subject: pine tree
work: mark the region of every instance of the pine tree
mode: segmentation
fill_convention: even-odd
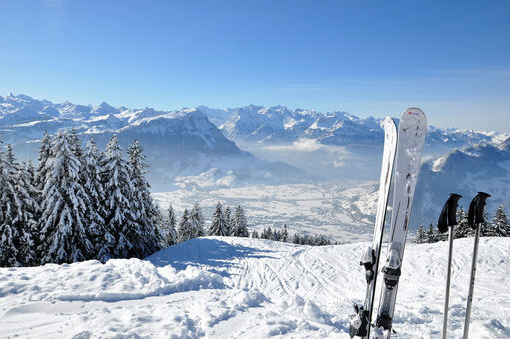
[[[103,246],[103,237],[105,233],[105,222],[104,218],[107,214],[105,203],[105,192],[103,186],[103,181],[101,175],[102,171],[100,165],[102,161],[101,155],[98,150],[95,141],[92,136],[87,143],[84,155],[83,154],[82,170],[80,175],[84,188],[89,200],[87,207],[88,234],[94,246],[94,258],[96,257]],[[79,143],[79,141],[74,140],[75,143]]]
[[[266,227],[268,228],[264,229],[261,235],[261,238],[264,239],[272,239],[272,235],[273,233],[270,227]]]
[[[257,231],[255,230],[253,230],[251,237],[254,238],[259,238],[259,235]]]
[[[163,242],[165,247],[170,246],[176,244],[178,240],[178,236],[176,228],[176,222],[175,213],[173,209],[172,204],[170,204],[168,208],[166,216],[163,221],[163,226],[164,242]]]
[[[111,258],[128,258],[134,246],[131,242],[129,236],[135,218],[131,209],[131,202],[133,199],[133,186],[126,163],[122,155],[122,150],[118,142],[118,137],[114,134],[107,145],[103,154],[101,167],[102,171],[101,175],[105,194],[105,207],[106,211],[104,219],[105,223],[104,233],[101,236],[101,246],[98,253],[98,260],[105,262]]]
[[[22,266],[21,254],[19,247],[20,239],[22,236],[22,231],[14,223],[17,211],[15,203],[14,174],[16,170],[14,167],[13,157],[12,153],[9,155],[0,150],[0,266],[5,267]],[[12,151],[8,146],[7,152]]]
[[[466,212],[464,210],[462,206],[458,211],[457,213],[457,217],[458,225],[455,226],[454,231],[454,239],[469,237],[474,235],[474,230],[469,226],[467,218],[468,216]]]
[[[143,258],[159,250],[160,235],[156,225],[157,211],[150,194],[150,186],[145,177],[148,167],[143,150],[137,139],[132,143],[127,152],[129,156],[128,163],[129,174],[133,185],[133,193],[131,203],[131,212],[134,218],[130,228],[125,228],[125,232],[132,245],[129,256]]]
[[[41,263],[67,263],[85,260],[93,256],[93,245],[87,237],[87,216],[86,218],[88,200],[85,190],[81,184],[79,178],[80,161],[72,149],[68,132],[59,132],[52,144],[51,157],[46,163],[46,178],[44,188],[42,192],[42,215],[40,221],[42,247],[44,255]]]
[[[274,241],[280,241],[281,237],[281,236],[280,232],[275,229],[273,233],[272,234],[270,239]]]
[[[45,130],[43,138],[41,141],[38,158],[38,165],[36,173],[36,187],[39,191],[43,190],[45,182],[47,175],[47,165],[46,163],[51,156],[51,138]]]
[[[213,213],[211,226],[210,226],[209,230],[208,235],[213,236],[226,236],[227,234],[226,222],[225,221],[224,216],[220,202],[218,202],[216,206],[215,212]]]
[[[287,242],[288,237],[288,233],[287,226],[285,223],[283,228],[281,240],[283,242]]]
[[[178,241],[180,242],[187,241],[193,239],[192,234],[191,227],[189,221],[189,214],[187,208],[184,211],[179,223],[178,232]]]
[[[434,243],[438,241],[434,228],[434,227],[431,223],[429,226],[429,230],[427,231],[426,238],[428,243]]]
[[[205,221],[198,203],[195,203],[192,209],[189,214],[189,220],[190,234],[191,238],[194,238],[201,237],[205,235],[204,227],[205,225]]]
[[[227,236],[231,236],[233,231],[233,225],[232,221],[231,210],[229,206],[225,207],[224,216],[226,227]]]
[[[419,226],[418,231],[417,229],[417,234],[415,239],[414,242],[419,244],[423,243],[427,243],[427,234],[424,229],[423,226]]]
[[[30,164],[25,162],[21,165],[17,164],[11,145],[7,145],[7,149],[5,153],[0,151],[0,266],[25,266],[37,264],[37,256],[35,252],[37,237],[37,231],[36,224],[38,208],[36,190],[33,186],[33,168],[30,168]]]
[[[80,163],[83,159],[83,151],[81,141],[79,138],[76,130],[75,127],[72,127],[70,132],[69,135],[69,140],[71,148],[73,152],[76,156]]]
[[[298,233],[295,233],[293,237],[292,243],[293,242],[295,244],[299,244],[301,243],[301,239]]]
[[[234,214],[233,218],[231,222],[231,226],[232,226],[230,235],[234,236],[241,237],[248,237],[249,235],[247,227],[247,223],[244,211],[242,207],[241,206],[237,206],[234,212]]]
[[[486,210],[484,209],[483,213],[485,222],[480,225],[480,235],[483,236],[493,236],[493,231],[491,225],[488,221],[488,214]]]
[[[39,264],[39,258],[36,252],[37,247],[40,245],[38,231],[38,218],[40,209],[38,203],[38,192],[35,186],[34,168],[30,162],[23,162],[17,171],[14,177],[15,201],[15,205],[17,210],[13,225],[17,225],[20,231],[20,245],[19,243],[20,258],[19,262],[24,266],[31,266]]]
[[[501,204],[495,211],[490,225],[491,227],[491,236],[502,237],[510,237],[510,224],[507,216]]]

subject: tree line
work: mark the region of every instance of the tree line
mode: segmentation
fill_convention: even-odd
[[[0,267],[41,265],[47,263],[68,263],[92,259],[97,259],[103,263],[112,258],[143,258],[169,245],[206,235],[204,218],[199,205],[195,204],[191,210],[186,209],[177,226],[174,209],[170,206],[165,216],[153,201],[150,194],[150,186],[145,176],[148,170],[148,165],[142,148],[136,139],[129,147],[125,157],[116,135],[111,138],[103,151],[99,151],[92,136],[84,148],[74,128],[70,130],[61,130],[53,138],[45,132],[39,151],[37,168],[29,161],[17,161],[11,145],[0,149]],[[231,214],[230,206],[225,209],[218,202],[207,235],[232,236],[248,236],[247,224],[244,209],[238,205]]]
[[[510,224],[507,215],[502,206],[499,206],[495,211],[491,221],[481,225],[481,236],[506,237],[510,237]],[[422,225],[418,228],[416,237],[414,240],[415,243],[431,243],[448,240],[448,233],[440,233],[436,226],[435,228],[431,223],[426,231]],[[454,238],[462,238],[474,236],[475,231],[468,225],[468,213],[461,207],[457,212],[457,217],[458,225],[454,226]]]
[[[157,211],[149,192],[150,187],[145,177],[148,166],[142,149],[137,139],[130,145],[125,158],[116,135],[112,137],[102,152],[98,150],[93,137],[89,139],[84,150],[76,130],[60,130],[53,138],[45,132],[39,151],[37,169],[28,161],[17,162],[10,144],[0,151],[0,266],[30,266],[48,263],[66,263],[94,259],[104,262],[111,258],[145,257],[160,249],[159,240],[160,235],[155,223]]]
[[[284,224],[283,229],[280,231],[276,229],[272,230],[270,226],[266,228],[259,234],[255,229],[252,233],[251,237],[284,242],[291,242],[295,244],[317,246],[332,245],[331,240],[327,238],[323,235],[317,235],[313,236],[305,234],[301,235],[299,233],[295,233],[292,237],[292,239],[290,239],[286,223]]]
[[[244,210],[240,205],[235,208],[233,214],[229,205],[224,209],[219,201],[212,216],[211,224],[206,233],[205,221],[199,205],[195,203],[191,210],[185,209],[177,225],[177,219],[172,204],[170,204],[165,214],[159,210],[158,223],[162,236],[162,241],[161,245],[165,247],[196,238],[207,235],[212,236],[227,236],[248,237],[247,222]]]

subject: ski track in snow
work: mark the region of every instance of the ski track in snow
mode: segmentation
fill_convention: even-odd
[[[165,249],[144,260],[132,259],[111,260],[104,265],[94,260],[68,265],[49,265],[31,268],[0,268],[0,337],[63,338],[196,338],[200,337],[231,338],[289,337],[296,338],[348,338],[348,315],[352,313],[352,303],[362,301],[365,288],[364,271],[357,263],[367,243],[319,247],[302,246],[258,239],[240,238],[206,237],[179,244]],[[447,242],[432,244],[409,244],[406,249],[393,326],[398,333],[391,338],[438,338],[441,331],[447,249]],[[481,238],[470,338],[510,338],[510,238]],[[462,334],[473,239],[455,240],[449,319],[449,338],[460,338]]]

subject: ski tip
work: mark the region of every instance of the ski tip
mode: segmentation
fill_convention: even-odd
[[[392,117],[388,116],[386,116],[383,121],[385,123],[394,123],[394,119]]]
[[[403,118],[405,116],[408,115],[420,116],[419,115],[425,116],[425,113],[420,109],[416,107],[412,107],[405,110],[404,111],[402,115]]]
[[[399,125],[403,123],[404,121],[404,125],[413,125],[417,124],[417,126],[426,127],[427,125],[427,120],[426,116],[422,110],[418,108],[414,107],[412,107],[403,111],[401,120]]]
[[[385,131],[389,131],[391,133],[395,132],[396,134],[397,129],[396,124],[394,119],[389,116],[386,116],[384,120],[382,122],[381,127],[383,127]]]

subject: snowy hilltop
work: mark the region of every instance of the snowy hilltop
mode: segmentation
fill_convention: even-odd
[[[208,237],[196,239],[163,249],[145,260],[133,259],[111,259],[104,265],[97,261],[58,265],[52,264],[30,268],[0,268],[1,337],[17,335],[24,337],[53,338],[65,334],[67,338],[112,337],[194,338],[199,337],[224,338],[252,338],[288,336],[295,338],[348,338],[348,315],[352,313],[352,306],[363,295],[365,283],[364,274],[358,263],[366,243],[319,247],[311,247],[257,239],[221,237]],[[409,244],[404,262],[394,321],[395,338],[429,338],[439,336],[441,327],[447,242],[433,244]],[[510,283],[510,238],[481,238],[479,261],[470,335],[474,338],[504,338],[510,336],[510,294],[507,287]],[[462,334],[473,238],[455,240],[455,246],[450,307],[449,335],[459,339]]]

